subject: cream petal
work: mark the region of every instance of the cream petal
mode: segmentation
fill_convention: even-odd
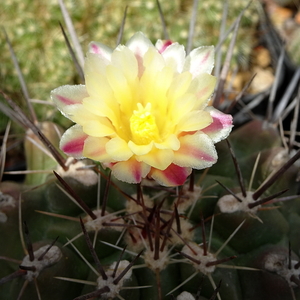
[[[175,133],[186,132],[197,131],[207,127],[213,122],[211,115],[207,112],[202,110],[194,110],[190,112],[185,114],[182,119],[178,122],[177,127],[177,132]]]
[[[98,118],[96,115],[85,109],[83,105],[81,104],[73,104],[75,105],[70,105],[64,108],[64,112],[65,116],[66,116],[74,122],[79,124],[82,125],[87,121],[94,120]]]
[[[165,49],[162,53],[162,55],[164,59],[167,66],[172,67],[173,70],[178,72],[178,74],[182,72],[185,61],[186,52],[185,51],[184,46],[177,43],[173,43]]]
[[[89,120],[84,123],[83,127],[83,131],[87,134],[91,136],[98,137],[102,137],[109,136],[115,134],[115,130],[110,121],[106,118],[104,118],[98,117],[97,120]]]
[[[100,117],[107,117],[116,128],[119,127],[119,115],[118,106],[113,109],[113,105],[109,106],[110,105],[106,105],[105,101],[101,99],[96,99],[92,97],[88,97],[83,100],[83,107],[88,111]]]
[[[84,69],[85,77],[91,72],[94,73],[92,72],[99,74],[105,74],[106,68],[111,62],[107,59],[103,57],[96,54],[91,53],[87,53],[87,55],[85,61]]]
[[[166,119],[160,117],[167,114],[167,109],[168,111],[169,100],[167,96],[167,93],[173,78],[173,72],[169,67],[165,67],[159,72],[155,73],[149,72],[146,70],[142,77],[140,83],[141,91],[140,97],[144,106],[151,102],[152,112],[155,117],[156,123],[159,129],[162,130],[166,125],[165,123]]]
[[[140,80],[140,85],[139,89],[141,102],[144,106],[149,102],[152,104],[152,109],[158,111],[159,116],[166,113],[166,108],[169,104],[167,96],[168,91],[172,82],[174,73],[171,68],[164,67],[161,71],[157,72],[153,70],[153,71],[146,69]]]
[[[89,73],[86,77],[86,87],[89,93],[90,97],[84,98],[82,102],[84,107],[89,111],[97,115],[109,118],[115,127],[119,127],[120,112],[120,108],[118,103],[114,96],[113,90],[112,90],[108,81],[105,75],[93,73]]]
[[[154,46],[148,38],[141,32],[137,32],[130,38],[126,44],[127,47],[137,56],[143,57],[145,53],[148,49],[153,47],[154,49]]]
[[[84,133],[81,126],[77,124],[68,129],[63,135],[61,138],[60,143],[60,149],[68,155],[77,158],[82,158],[84,157],[83,152],[84,144],[87,138],[88,138],[87,134]]]
[[[57,107],[62,113],[64,115],[68,118],[70,118],[69,116],[65,114],[65,108],[71,105],[82,103],[83,99],[88,96],[88,94],[85,85],[66,85],[59,87],[51,91],[50,97]]]
[[[93,97],[100,100],[104,99],[109,103],[108,99],[109,100],[113,100],[114,98],[113,91],[107,79],[106,74],[102,74],[98,73],[94,72],[90,72],[86,73],[86,79],[85,77],[86,83],[86,88],[88,92],[89,96]]]
[[[197,169],[201,169],[209,167],[213,165],[217,160],[217,153],[213,142],[207,135],[200,132],[198,132],[192,135],[185,135],[179,138],[180,142],[180,149],[174,152],[174,158],[173,162],[177,165],[183,167],[189,167]]]
[[[131,141],[129,141],[128,144],[128,146],[132,152],[136,155],[144,155],[148,153],[152,150],[153,146],[153,141],[151,142],[147,145],[138,145]]]
[[[89,53],[96,54],[101,57],[107,60],[109,60],[111,59],[112,49],[101,43],[92,41],[88,46],[88,49]]]
[[[179,149],[180,145],[180,143],[176,135],[172,134],[168,136],[163,142],[159,143],[155,143],[155,147],[159,149],[168,149],[175,150],[175,151]]]
[[[134,54],[137,60],[138,64],[138,75],[140,78],[144,71],[143,61],[143,57],[146,52],[147,52],[149,48],[154,48],[154,47],[150,40],[141,32],[136,32],[138,33],[134,34],[126,44],[126,45]]]
[[[208,102],[214,91],[217,80],[215,76],[205,73],[198,75],[193,81],[190,86],[188,90],[188,92],[192,93],[196,96],[197,100],[196,104],[194,108],[195,109],[204,109],[207,105]]]
[[[174,72],[168,67],[166,67],[156,74],[152,90],[150,85],[148,88],[148,93],[149,91],[148,97],[144,97],[150,102],[151,100],[154,116],[155,114],[156,122],[158,128],[163,128],[166,124],[166,119],[160,116],[166,116],[168,112],[168,108],[170,103],[167,95],[168,91],[173,79]]]
[[[159,38],[155,44],[156,49],[161,53],[163,53],[171,44],[172,46],[172,41],[170,40],[160,40]]]
[[[108,162],[112,162],[112,158],[107,154],[105,146],[110,139],[105,137],[92,137],[90,136],[86,139],[83,150],[83,155],[88,158],[92,159],[96,161],[100,161],[103,163]]]
[[[157,89],[160,94],[165,95],[166,95],[170,87],[174,77],[174,73],[172,69],[170,67],[166,66],[158,72],[156,73],[155,78],[156,78],[155,83],[155,89]]]
[[[177,98],[169,104],[169,112],[168,119],[172,120],[172,123],[175,125],[181,120],[184,115],[192,111],[197,104],[197,99],[195,95],[191,93],[186,93],[180,97]]]
[[[141,77],[140,80],[139,89],[140,87],[140,95],[141,93],[140,100],[141,104],[144,106],[149,102],[153,103],[152,102],[153,96],[155,94],[153,86],[154,87],[155,85],[157,72],[150,72],[147,70],[145,70],[145,71]]]
[[[181,167],[174,164],[171,164],[169,167],[164,170],[152,169],[149,175],[151,177],[157,182],[161,185],[166,186],[177,186],[182,185],[185,183],[186,179],[190,174],[192,170],[189,168]]]
[[[202,73],[206,73],[210,74],[213,68],[214,64],[214,47],[212,46],[202,46],[191,51],[189,55],[187,57],[184,66],[183,70],[191,72],[193,75],[193,77],[195,77]]]
[[[134,100],[134,96],[132,93],[130,86],[129,86],[125,77],[122,72],[115,67],[111,65],[109,65],[106,72],[108,81],[113,90],[114,94],[114,96],[118,102],[121,110],[124,115],[129,116],[131,115],[132,111],[136,108],[136,104]]]
[[[212,107],[208,107],[204,110],[208,112],[209,112],[212,117],[213,120],[211,124],[207,127],[201,130],[210,137],[214,143],[216,143],[228,137],[228,136],[231,131],[233,126],[232,123],[232,116],[228,114],[225,114],[216,109]]]
[[[168,149],[160,150],[162,149],[153,148],[152,151],[144,155],[140,156],[136,156],[136,159],[145,163],[156,169],[164,170],[165,169],[172,163],[174,155],[172,150]]]
[[[119,162],[115,164],[111,167],[112,171],[112,173],[118,180],[133,184],[140,183],[142,179],[146,177],[150,170],[150,166],[142,162],[139,162],[132,158],[128,160],[123,162]]]
[[[123,73],[128,82],[131,83],[136,80],[136,79],[138,75],[138,65],[137,60],[135,56],[132,51],[125,46],[119,45],[113,53],[111,59],[112,65],[113,65],[120,70],[122,70]]]
[[[165,65],[165,62],[162,56],[157,50],[157,49],[153,47],[152,49],[152,47],[148,49],[148,51],[144,54],[143,59],[143,65],[148,71],[156,73],[157,72],[163,69]]]
[[[118,161],[123,161],[128,160],[131,156],[132,158],[133,153],[129,147],[128,148],[128,143],[124,140],[118,137],[114,137],[116,138],[112,138],[106,145],[106,149],[107,153],[111,156],[113,160]]]
[[[186,93],[191,83],[192,79],[191,73],[187,72],[182,72],[184,73],[177,74],[174,78],[171,84],[167,95],[170,100],[173,101],[177,98],[180,97]]]

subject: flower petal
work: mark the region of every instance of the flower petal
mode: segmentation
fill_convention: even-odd
[[[88,95],[85,85],[66,85],[59,87],[51,91],[51,95],[50,96],[52,100],[56,105],[61,112],[67,117],[70,118],[65,114],[64,110],[67,106],[81,103],[84,98],[89,96]]]
[[[110,60],[109,60],[104,57],[100,56],[96,54],[91,53],[87,53],[87,56],[85,60],[84,68],[85,78],[90,72],[98,74],[105,74],[106,68],[106,66],[110,64],[111,63]]]
[[[180,97],[186,93],[191,83],[192,77],[191,73],[187,72],[183,72],[183,73],[178,74],[173,80],[171,84],[167,95],[170,99],[170,101],[174,101],[175,99]]]
[[[92,137],[90,136],[86,139],[83,150],[83,154],[84,156],[97,161],[106,162],[111,162],[112,158],[107,154],[105,146],[109,140],[109,138],[103,137]]]
[[[210,74],[213,68],[214,64],[214,47],[212,46],[202,46],[191,51],[189,55],[186,58],[185,64],[183,69],[192,73],[194,78],[195,77],[202,73],[206,73]]]
[[[144,155],[151,151],[153,147],[153,141],[146,145],[138,145],[131,141],[129,141],[128,144],[128,146],[132,152],[136,155]]]
[[[121,110],[125,115],[130,116],[133,110],[136,106],[136,103],[134,95],[132,94],[131,87],[129,86],[127,81],[124,75],[119,69],[112,65],[108,65],[110,66],[107,66],[106,75],[109,83],[114,93],[114,96],[118,102]]]
[[[193,131],[197,131],[207,127],[208,125],[212,123],[212,119],[211,115],[207,112],[202,110],[193,110],[192,112],[186,113],[177,125],[177,129],[178,133],[183,131],[188,132]]]
[[[89,53],[97,54],[97,55],[102,57],[107,60],[110,60],[112,51],[113,51],[112,49],[101,43],[92,41],[89,45],[88,48]]]
[[[191,173],[191,169],[190,168],[180,167],[172,163],[169,167],[164,170],[151,169],[150,176],[151,177],[160,184],[164,186],[175,186],[182,185],[185,183],[186,179],[190,174]]]
[[[173,157],[174,155],[172,150],[168,149],[161,150],[159,149],[153,148],[152,151],[146,154],[141,156],[137,156],[136,158],[138,161],[142,161],[154,168],[156,168],[162,170],[166,169],[172,162],[173,161]]]
[[[172,41],[170,40],[159,40],[161,39],[157,40],[156,44],[155,45],[156,49],[161,53],[165,51],[169,45],[170,46],[172,43]]]
[[[86,81],[86,88],[88,92],[89,96],[95,99],[99,99],[99,103],[103,99],[104,100],[109,103],[108,99],[113,99],[113,91],[108,81],[107,80],[106,74],[100,74],[93,71],[91,71],[85,73]]]
[[[204,109],[207,105],[208,101],[209,101],[212,94],[213,94],[217,79],[216,78],[216,77],[206,73],[203,73],[196,77],[193,81],[188,92],[193,93],[197,98],[197,105],[193,108],[196,109]]]
[[[115,163],[111,168],[112,170],[112,173],[118,180],[123,181],[129,183],[140,183],[142,179],[146,177],[150,170],[150,166],[142,162],[139,162],[134,159],[136,158],[132,158],[126,161]]]
[[[127,47],[136,55],[143,57],[145,53],[150,48],[154,48],[154,46],[148,38],[141,32],[137,32],[130,38],[126,44]]]
[[[173,162],[177,165],[183,167],[189,167],[197,169],[201,169],[209,167],[214,164],[217,160],[217,153],[214,145],[211,139],[205,134],[198,132],[192,135],[185,135],[179,138],[181,146],[179,150],[174,153],[174,158]]]
[[[101,99],[97,99],[90,97],[83,99],[83,106],[86,110],[95,115],[101,117],[107,117],[110,121],[115,127],[115,128],[119,128],[119,106],[117,105],[116,104],[115,109],[112,109],[113,105],[111,102],[108,106],[105,101]]]
[[[197,104],[197,100],[196,96],[192,93],[186,93],[180,97],[176,98],[175,100],[170,103],[168,112],[169,114],[167,119],[171,119],[174,125],[178,124],[179,120],[187,113],[193,110],[194,108]]]
[[[145,53],[146,53],[148,49],[154,47],[150,40],[141,32],[136,32],[138,33],[134,34],[126,44],[127,47],[133,52],[136,57],[138,64],[138,70],[139,78],[143,73],[144,69],[143,62],[143,57]]]
[[[88,138],[87,134],[84,133],[81,126],[77,124],[67,130],[63,135],[60,141],[60,146],[61,150],[67,154],[76,158],[82,158],[84,157],[83,152],[84,144],[87,138]]]
[[[112,123],[113,123],[115,127],[119,128],[119,112],[120,108],[118,103],[114,96],[113,90],[112,90],[105,74],[101,74],[94,72],[87,72],[86,75],[86,87],[88,92],[90,96],[83,99],[83,103],[84,107],[92,113],[101,116],[109,118]]]
[[[174,134],[170,134],[163,142],[159,143],[155,143],[155,147],[159,149],[167,149],[178,150],[180,147],[180,143],[176,135]]]
[[[133,82],[137,78],[138,72],[138,65],[137,60],[135,56],[132,51],[125,46],[119,45],[116,49],[112,54],[111,61],[114,66],[119,69],[122,70],[125,77],[129,82]]]
[[[124,161],[129,159],[133,154],[133,153],[128,146],[127,142],[124,140],[118,137],[117,137],[110,139],[110,140],[106,145],[106,149],[107,153],[111,156],[113,160],[118,161]]]
[[[111,123],[107,118],[99,117],[95,120],[89,120],[84,123],[83,127],[83,131],[89,135],[92,136],[97,137],[101,137],[113,135],[115,134],[115,130]]]
[[[179,72],[180,73],[182,72],[185,60],[186,53],[184,49],[184,46],[177,43],[173,43],[165,49],[162,53],[162,55],[165,60],[166,65],[170,67],[175,71]]]
[[[202,130],[205,134],[206,134],[212,139],[213,143],[216,143],[228,137],[228,136],[231,131],[233,126],[232,123],[232,116],[228,114],[225,114],[216,109],[212,107],[208,107],[204,110],[208,112],[209,112],[213,119],[213,122],[207,127]]]
[[[69,105],[64,108],[64,115],[70,119],[74,122],[79,124],[82,125],[87,121],[96,119],[97,117],[96,115],[90,112],[84,108],[82,104],[72,104],[74,105]]]
[[[143,59],[143,65],[147,71],[148,71],[155,74],[156,73],[161,70],[162,70],[165,65],[165,62],[162,56],[157,50],[157,49],[151,47],[151,48],[147,49],[149,50],[144,54]]]
[[[167,94],[173,79],[174,73],[171,68],[165,67],[157,72],[154,69],[152,72],[146,69],[140,80],[140,96],[141,102],[144,106],[148,103],[152,103],[152,108],[156,117],[156,121],[159,128],[165,123],[165,119],[161,118],[161,115],[166,115],[169,102],[167,96]]]

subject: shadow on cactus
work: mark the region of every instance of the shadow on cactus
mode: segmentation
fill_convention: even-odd
[[[13,299],[50,299],[53,297],[61,297],[64,292],[66,297],[74,297],[81,291],[81,287],[77,284],[70,282],[59,282],[55,279],[55,275],[59,273],[65,276],[75,273],[83,275],[87,273],[84,265],[72,251],[59,245],[55,245],[57,239],[50,243],[47,243],[46,239],[41,242],[37,242],[32,244],[28,228],[26,222],[24,222],[24,230],[26,245],[25,254],[24,258],[20,261],[16,259],[7,257],[1,257],[2,264],[1,273],[3,274],[12,268],[12,264],[19,264],[18,270],[0,279],[1,289],[1,295],[8,295]]]

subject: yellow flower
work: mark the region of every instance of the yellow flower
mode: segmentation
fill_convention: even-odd
[[[51,97],[62,113],[76,123],[73,127],[69,128],[62,137],[60,147],[65,153],[76,158],[89,158],[100,162],[105,166],[111,168],[113,175],[120,180],[131,183],[139,183],[144,178],[151,178],[166,186],[174,186],[183,184],[193,168],[202,169],[210,166],[216,162],[217,156],[214,144],[227,137],[232,127],[232,117],[207,105],[214,89],[216,78],[210,74],[213,68],[214,54],[214,47],[199,47],[186,56],[184,47],[176,43],[158,41],[155,46],[141,33],[137,33],[124,45],[120,45],[113,50],[99,43],[91,42],[85,62],[85,75],[86,85],[62,86],[52,91]]]

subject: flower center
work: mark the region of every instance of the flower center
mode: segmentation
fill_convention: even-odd
[[[143,107],[141,103],[137,103],[138,110],[134,110],[132,115],[130,119],[130,126],[132,138],[133,142],[139,145],[143,145],[148,144],[152,141],[157,141],[159,138],[159,132],[156,123],[155,118],[151,112],[151,103],[147,103],[146,107]]]

